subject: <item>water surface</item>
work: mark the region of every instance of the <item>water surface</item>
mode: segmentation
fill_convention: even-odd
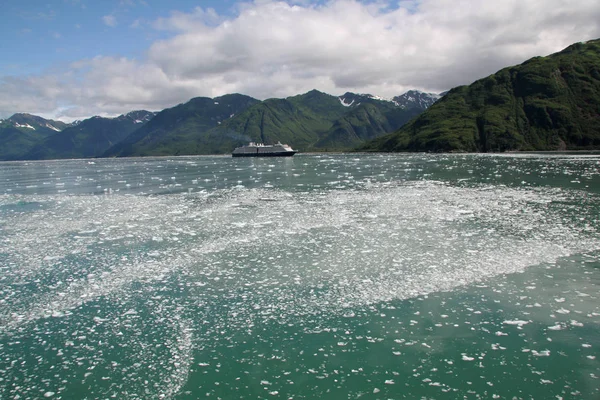
[[[284,159],[235,159],[228,157],[189,157],[0,163],[0,398],[112,398],[143,399],[248,398],[342,399],[355,398],[596,398],[600,396],[599,330],[600,326],[600,156],[548,154],[482,155],[398,155],[301,155]]]

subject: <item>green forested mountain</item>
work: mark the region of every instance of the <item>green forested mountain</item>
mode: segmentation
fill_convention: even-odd
[[[16,127],[20,127],[32,129],[44,132],[45,135],[50,135],[54,133],[63,130],[70,125],[60,121],[50,120],[37,116],[25,113],[17,113],[6,120],[12,122],[13,122]]]
[[[307,93],[282,99],[268,99],[262,102],[240,94],[228,95],[213,99],[205,98],[196,98],[187,103],[162,111],[149,123],[106,152],[103,156],[135,156],[158,155],[211,154],[228,153],[237,146],[253,141],[265,143],[284,142],[301,151],[314,150],[338,150],[349,149],[367,140],[392,131],[403,125],[412,117],[423,111],[422,107],[403,107],[392,101],[383,100],[370,95],[360,95],[349,93],[339,97],[312,90]]]
[[[103,155],[108,157],[117,156],[177,155],[194,154],[213,154],[222,144],[213,142],[206,134],[211,129],[253,105],[259,103],[259,100],[240,94],[230,94],[212,99],[204,97],[194,98],[186,103],[161,111],[147,124],[130,135],[124,140],[107,150]]]
[[[25,159],[48,159],[97,157],[103,154],[106,150],[122,140],[128,135],[145,124],[153,117],[155,113],[141,110],[133,112],[114,118],[93,117],[83,121],[74,126],[68,127],[62,131],[46,138],[39,142],[30,150],[21,157]]]
[[[65,128],[68,125],[59,121],[48,120],[41,117],[22,113],[18,113],[5,120],[0,120],[0,160],[12,160],[22,158],[25,153],[38,143],[46,138],[55,134]]]
[[[454,88],[424,113],[394,133],[380,137],[362,147],[361,150],[385,151],[484,151],[586,149],[600,149],[600,39],[584,43],[577,43],[558,53],[545,57],[535,57],[520,65],[503,69],[488,77],[477,81],[470,85]]]
[[[236,146],[252,141],[267,143],[274,143],[280,141],[302,151],[312,148],[313,144],[319,139],[320,135],[331,127],[334,121],[348,111],[336,97],[317,91],[313,90],[307,93],[283,99],[268,99],[254,106],[209,132],[211,142],[225,141],[224,146],[220,152],[228,152]]]
[[[369,103],[362,103],[340,118],[334,121],[333,125],[329,128],[315,144],[314,147],[318,149],[333,150],[341,150],[353,148],[367,141],[393,131],[402,126],[415,116],[424,111],[420,108],[416,108],[402,109],[390,102],[377,105]]]
[[[313,90],[307,93],[286,98],[260,101],[244,95],[232,94],[214,98],[200,97],[157,113],[137,111],[114,118],[93,117],[70,125],[26,114],[16,114],[8,120],[0,122],[0,159],[47,159],[128,156],[211,154],[229,153],[237,146],[253,141],[270,144],[280,141],[302,151],[317,150],[348,150],[371,139],[395,130],[423,111],[437,96],[413,91],[389,100],[366,94],[347,93],[339,97]]]
[[[301,151],[330,150],[347,150],[368,140],[399,128],[414,116],[422,112],[424,108],[417,107],[405,109],[393,101],[381,99],[371,95],[348,93],[338,97],[313,90],[304,94],[282,99],[270,99],[256,105],[211,131],[210,135],[215,140],[220,137],[229,137],[225,151],[248,141],[256,141],[265,143],[284,142]]]
[[[282,99],[257,100],[239,93],[213,98],[196,98],[153,115],[147,112],[132,113],[112,119],[95,117],[71,126],[27,114],[16,114],[5,120],[0,120],[0,160],[29,159],[228,153],[236,146],[252,141],[270,143],[281,141],[301,151],[358,149],[378,151],[489,151],[579,149],[600,149],[600,40],[575,44],[560,52],[546,57],[536,57],[520,65],[503,69],[470,85],[454,88],[438,101],[438,96],[415,91],[386,100],[370,95],[349,93],[336,97],[314,90],[307,93]],[[426,112],[421,112],[435,102]]]

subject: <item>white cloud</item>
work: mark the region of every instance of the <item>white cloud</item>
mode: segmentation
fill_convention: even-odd
[[[114,27],[117,25],[117,21],[115,16],[113,15],[106,15],[102,17],[102,20],[104,24],[110,27]]]
[[[159,30],[169,30],[179,32],[195,31],[199,27],[207,25],[212,25],[214,26],[225,21],[223,17],[219,16],[215,10],[211,8],[205,9],[197,7],[190,13],[186,13],[178,11],[173,11],[169,17],[160,18],[155,21],[153,27]]]
[[[419,0],[393,1],[360,2],[356,0],[334,0],[317,4],[306,0],[290,1],[256,0],[251,3],[238,3],[236,16],[219,15],[215,10],[198,8],[189,13],[175,12],[154,22],[154,28],[171,34],[170,38],[155,42],[148,48],[146,60],[137,61],[125,58],[99,57],[74,64],[63,75],[21,78],[18,85],[9,77],[0,82],[0,113],[48,111],[52,107],[60,108],[66,117],[79,118],[95,114],[117,114],[140,108],[156,110],[175,105],[195,96],[214,96],[235,92],[244,93],[258,98],[283,97],[305,92],[314,88],[333,94],[340,94],[346,91],[367,92],[384,96],[394,96],[413,88],[431,91],[442,91],[458,85],[470,83],[503,67],[519,63],[535,55],[545,55],[560,50],[574,42],[600,37],[600,3],[594,0],[501,0],[494,2],[482,0]],[[102,18],[109,27],[117,24],[114,16],[108,15]]]

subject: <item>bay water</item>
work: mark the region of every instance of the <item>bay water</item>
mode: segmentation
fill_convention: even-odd
[[[220,156],[0,162],[0,399],[200,399],[357,399],[493,399],[600,399],[600,154],[506,154],[502,155],[426,154],[301,154],[285,159],[243,159]]]

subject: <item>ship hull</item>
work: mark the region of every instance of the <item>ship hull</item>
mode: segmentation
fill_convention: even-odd
[[[290,157],[297,153],[294,151],[292,152],[275,152],[267,153],[269,152],[260,153],[262,152],[254,153],[234,153],[233,152],[232,157]]]

